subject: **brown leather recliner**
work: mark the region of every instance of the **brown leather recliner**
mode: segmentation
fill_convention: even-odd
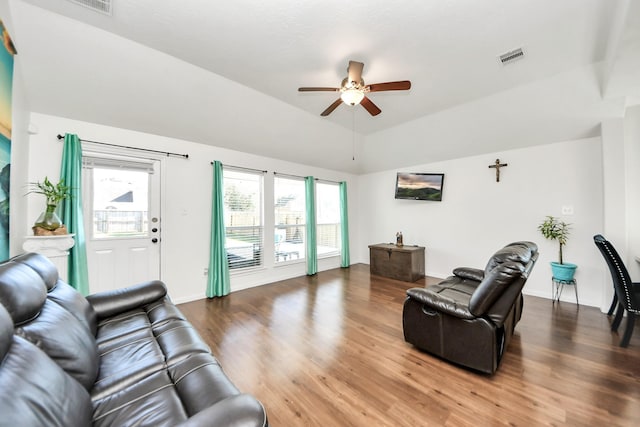
[[[521,291],[538,257],[538,247],[534,242],[521,241],[512,243],[499,250],[492,256],[484,270],[464,267],[454,269],[453,275],[439,283],[425,288],[413,288],[408,290],[403,312],[403,327],[405,340],[419,348],[449,361],[472,369],[491,374],[496,371],[505,350],[509,343],[516,324],[522,316],[523,300]]]

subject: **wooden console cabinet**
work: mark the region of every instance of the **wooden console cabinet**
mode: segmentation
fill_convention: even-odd
[[[425,276],[425,248],[420,246],[397,246],[393,244],[375,244],[369,246],[370,252],[370,273],[395,279],[409,282],[413,282]]]

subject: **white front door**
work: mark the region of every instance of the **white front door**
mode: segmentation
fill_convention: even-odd
[[[83,205],[90,290],[91,293],[119,288],[154,279],[160,279],[161,226],[160,219],[160,161],[156,160],[129,158],[91,153],[83,156]]]

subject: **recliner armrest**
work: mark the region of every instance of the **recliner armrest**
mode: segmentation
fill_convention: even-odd
[[[475,317],[469,311],[467,305],[459,302],[459,301],[437,292],[441,288],[437,285],[433,285],[428,288],[412,288],[406,291],[408,298],[415,300],[436,311],[448,314],[457,317],[465,319],[472,319]]]
[[[498,265],[490,271],[472,294],[469,303],[469,311],[478,317],[485,315],[492,307],[512,285],[517,279],[521,279],[520,283],[517,287],[517,291],[510,294],[511,301],[506,305],[510,308],[525,282],[524,274],[525,268],[521,263],[509,261]]]
[[[100,292],[87,296],[87,299],[94,309],[99,319],[110,317],[115,315],[156,301],[165,297],[167,293],[166,285],[162,281],[154,280],[155,281],[144,282],[139,284],[124,288]]]
[[[475,280],[479,282],[483,280],[485,274],[484,270],[468,267],[458,267],[453,270],[453,274],[458,277],[465,279]]]

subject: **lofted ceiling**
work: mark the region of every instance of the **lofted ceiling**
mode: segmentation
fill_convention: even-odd
[[[618,98],[630,97],[637,88],[637,28],[635,0],[420,0],[386,1],[194,0],[112,0],[112,15],[104,15],[66,0],[9,0],[14,36],[31,111],[179,138],[332,169],[363,173],[566,139],[597,135],[603,118],[620,114]],[[366,83],[411,79],[411,91],[374,93],[369,96],[383,111],[373,118],[362,107],[342,105],[326,118],[319,114],[338,97],[334,92],[298,93],[298,86],[339,86],[350,60],[365,62],[363,76]],[[442,123],[473,123],[478,127],[474,144],[456,143],[470,135],[452,135],[438,126]],[[499,63],[499,54],[522,47],[525,57],[506,66]],[[437,139],[430,148],[418,137],[426,135]],[[559,112],[548,106],[549,98],[558,98]],[[606,100],[607,88],[616,101]]]

